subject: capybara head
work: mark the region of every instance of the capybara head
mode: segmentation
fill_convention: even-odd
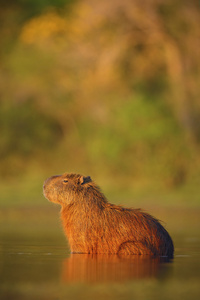
[[[90,183],[92,183],[92,181],[90,177],[77,174],[71,174],[63,173],[65,174],[50,177],[44,182],[43,189],[44,196],[50,201],[56,203],[63,205],[68,205],[74,202],[78,197],[79,201],[84,196],[85,192],[88,188]]]

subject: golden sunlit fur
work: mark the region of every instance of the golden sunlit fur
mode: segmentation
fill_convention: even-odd
[[[63,223],[64,231],[68,239],[72,253],[86,253],[127,254],[135,254],[173,257],[173,253],[174,249],[172,240],[167,232],[157,219],[139,209],[132,209],[126,208],[109,203],[96,184],[92,181],[90,177],[86,177],[76,174],[66,174],[57,176],[53,176],[47,179],[44,184],[44,194],[47,199],[62,206],[61,213],[61,218]]]

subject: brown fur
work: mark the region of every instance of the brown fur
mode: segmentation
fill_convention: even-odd
[[[132,209],[126,208],[109,203],[96,184],[92,181],[90,177],[85,177],[81,175],[64,173],[63,175],[53,176],[46,180],[43,187],[45,198],[62,206],[61,213],[61,218],[63,223],[64,231],[68,239],[72,253],[86,253],[127,254],[144,254],[158,256],[164,256],[173,257],[173,253],[174,249],[172,240],[168,233],[159,222],[157,219],[139,209]]]

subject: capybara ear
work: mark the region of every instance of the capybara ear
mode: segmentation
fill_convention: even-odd
[[[80,184],[83,185],[84,184],[92,181],[90,176],[84,177],[85,176],[81,176],[80,179]]]

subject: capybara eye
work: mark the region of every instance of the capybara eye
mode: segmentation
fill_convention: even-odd
[[[66,179],[64,179],[63,182],[66,183],[69,181]]]

